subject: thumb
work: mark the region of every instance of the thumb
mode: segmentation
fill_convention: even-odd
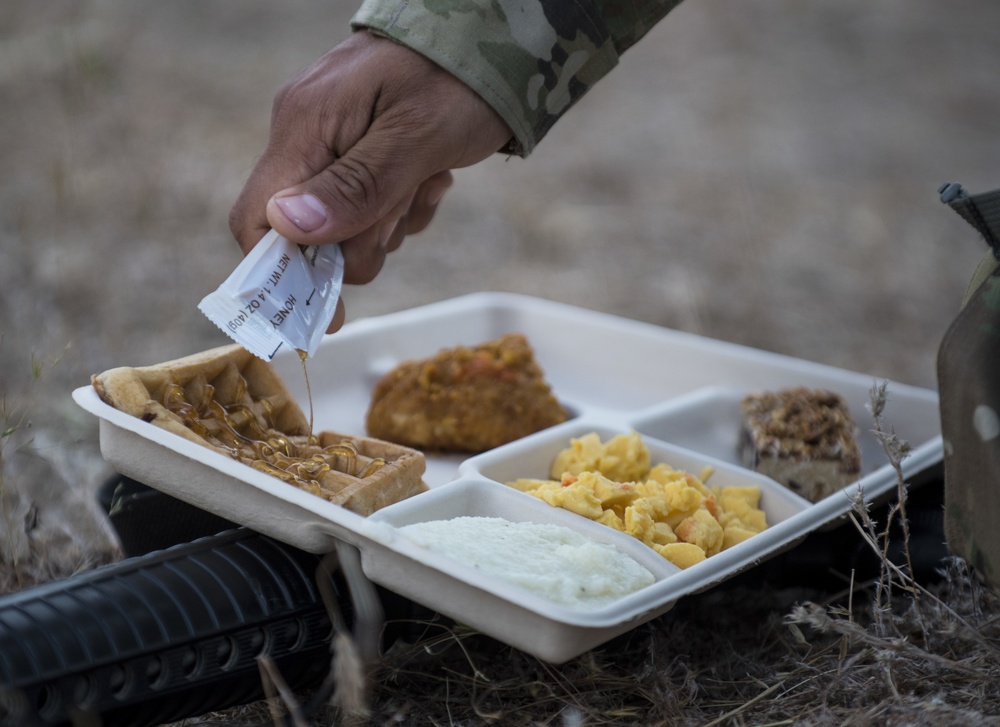
[[[402,146],[413,147],[390,137],[371,131],[344,155],[310,179],[276,193],[268,202],[266,211],[269,224],[282,235],[295,243],[313,245],[339,242],[352,238],[373,227],[428,177],[438,170],[410,148],[403,150]]]

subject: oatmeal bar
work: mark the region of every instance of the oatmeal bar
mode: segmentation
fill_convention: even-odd
[[[743,429],[741,452],[744,465],[772,478],[811,501],[816,502],[857,480],[861,473],[861,455],[856,439],[856,428],[846,404],[838,394],[829,391],[800,387],[780,391],[749,394],[742,401]]]

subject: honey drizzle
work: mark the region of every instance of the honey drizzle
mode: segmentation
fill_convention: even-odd
[[[310,439],[312,439],[314,430],[314,415],[313,400],[311,392],[311,387],[306,362],[308,354],[305,350],[297,349],[301,364],[305,382],[309,407],[309,433]]]
[[[386,463],[384,459],[380,458],[374,458],[369,464],[361,475],[359,475],[359,479],[365,479],[383,467]]]
[[[226,451],[233,457],[257,470],[312,493],[322,496],[324,492],[322,477],[330,472],[340,472],[363,480],[387,464],[383,458],[370,459],[359,475],[363,463],[356,445],[348,439],[321,448],[318,437],[313,434],[313,404],[304,351],[299,351],[305,377],[310,410],[309,434],[294,441],[275,428],[275,414],[273,402],[265,398],[257,400],[249,397],[246,379],[240,375],[237,383],[238,401],[228,406],[215,399],[215,388],[206,382],[196,393],[201,399],[195,404],[189,402],[184,388],[174,383],[166,384],[161,395],[161,403],[195,433]]]

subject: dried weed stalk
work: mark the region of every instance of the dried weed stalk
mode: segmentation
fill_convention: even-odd
[[[880,708],[867,719],[888,724],[891,716],[906,713],[917,705],[936,723],[967,724],[972,716],[981,724],[987,715],[1000,715],[1000,690],[995,682],[1000,674],[1000,653],[996,615],[1000,600],[979,585],[976,576],[962,559],[951,558],[937,593],[915,581],[910,545],[910,532],[906,509],[908,487],[901,465],[911,448],[890,429],[886,429],[883,414],[888,399],[884,381],[871,389],[870,409],[875,425],[873,433],[882,446],[897,477],[896,501],[889,507],[883,527],[874,522],[861,492],[853,494],[851,519],[865,543],[880,559],[880,575],[875,582],[866,627],[852,610],[838,606],[824,607],[809,602],[794,607],[785,621],[792,627],[806,626],[810,632],[840,641],[835,660],[828,651],[818,663],[827,668],[830,685],[828,693],[851,694]],[[890,542],[896,525],[901,533],[903,564],[895,563],[890,556]],[[803,662],[799,669],[814,667]]]
[[[310,695],[296,695],[288,686],[274,662],[265,655],[257,659],[265,698],[261,702],[266,708],[270,719],[261,721],[259,713],[233,724],[251,727],[327,727],[334,725],[358,727],[369,723],[372,671],[378,658],[380,636],[384,619],[383,609],[373,585],[363,574],[358,551],[347,544],[338,542],[336,550],[324,557],[317,567],[316,582],[333,628],[333,637],[330,644],[331,662],[329,671],[323,683]],[[333,586],[334,575],[339,572],[343,577],[351,598],[353,625],[344,615]],[[229,713],[208,714],[204,718],[176,723],[178,727],[186,725],[209,725]]]
[[[32,574],[38,570],[44,571],[44,565],[34,563],[34,558],[26,560],[20,556],[22,540],[29,537],[37,521],[37,508],[29,507],[26,513],[16,513],[8,493],[9,478],[14,470],[13,459],[25,455],[33,442],[29,431],[32,425],[31,416],[46,378],[58,363],[59,358],[47,363],[33,353],[30,358],[30,378],[25,386],[9,380],[10,372],[0,370],[0,514],[3,518],[4,541],[0,550],[0,593],[10,592],[49,579]],[[19,391],[20,396],[14,399],[9,392]],[[37,557],[44,561],[44,552]]]

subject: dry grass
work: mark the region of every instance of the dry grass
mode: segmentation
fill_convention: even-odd
[[[998,723],[1000,712],[1000,597],[981,586],[962,559],[950,558],[931,587],[914,579],[906,514],[908,486],[899,467],[908,450],[883,419],[887,390],[884,384],[873,388],[870,411],[886,452],[899,474],[897,496],[877,522],[859,496],[850,519],[882,567],[878,578],[835,593],[754,583],[746,577],[686,600],[668,614],[563,665],[546,664],[466,628],[435,619],[407,624],[408,637],[395,642],[371,670],[371,699],[361,708],[345,709],[342,703],[313,714],[307,723],[296,696],[290,699],[293,727],[344,725],[579,725],[961,725]],[[211,725],[237,716],[229,712],[186,722],[182,725]],[[243,713],[238,724],[266,724],[259,713]],[[901,539],[902,558],[890,559],[892,539]],[[350,658],[346,659],[357,669],[364,661]],[[335,662],[346,658],[342,649]]]
[[[495,159],[461,172],[432,229],[394,255],[376,284],[345,293],[351,319],[487,288],[528,293],[918,385],[935,386],[934,354],[982,248],[934,198],[938,183],[954,178],[976,191],[1000,184],[1000,94],[997,90],[999,4],[973,0],[820,0],[689,0],[626,57],[527,161]],[[193,305],[235,266],[239,254],[226,229],[226,214],[266,137],[270,98],[282,81],[343,37],[354,3],[58,0],[0,4],[0,303],[5,315],[0,353],[0,396],[11,403],[30,387],[30,360],[59,360],[31,401],[31,425],[3,438],[4,539],[33,546],[3,567],[6,589],[64,575],[115,555],[91,494],[107,474],[96,447],[96,426],[69,402],[69,392],[108,366],[164,361],[221,342]],[[686,600],[665,617],[565,666],[550,667],[480,636],[440,624],[426,625],[426,638],[388,653],[372,680],[370,724],[781,724],[982,724],[1000,715],[995,683],[996,601],[956,566],[936,592],[923,593],[895,571],[838,597],[741,581]],[[220,724],[268,720],[257,704],[219,717]]]
[[[59,364],[59,360],[45,361],[32,354],[18,370],[0,372],[0,447],[0,595],[56,579],[109,562],[121,556],[109,530],[97,515],[96,504],[85,493],[73,492],[60,472],[60,462],[65,468],[72,459],[72,443],[52,441],[52,430],[36,431],[32,419],[49,381]],[[93,526],[80,514],[91,514]]]
[[[796,589],[764,590],[744,585],[720,588],[682,603],[674,611],[564,665],[549,665],[459,626],[427,620],[410,624],[414,637],[391,648],[374,671],[371,707],[362,714],[329,708],[300,723],[324,727],[335,725],[656,725],[951,725],[990,724],[1000,720],[1000,630],[997,623],[998,597],[978,587],[959,561],[947,568],[946,577],[918,602],[904,596],[894,602],[891,634],[879,633],[887,615],[872,612],[871,583],[848,593],[830,595]],[[186,722],[179,725],[269,724],[263,703]]]

